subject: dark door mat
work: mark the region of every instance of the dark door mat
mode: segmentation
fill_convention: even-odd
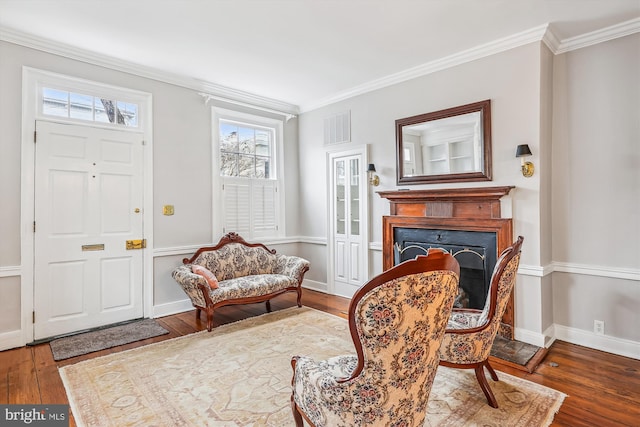
[[[50,346],[52,351],[54,360],[57,361],[134,342],[170,333],[152,319],[143,319],[122,325],[102,329],[57,339],[50,342]]]
[[[493,344],[490,355],[501,360],[500,362],[504,361],[513,366],[523,368],[528,372],[532,372],[546,354],[546,349],[526,343],[514,340],[510,340],[497,335]]]

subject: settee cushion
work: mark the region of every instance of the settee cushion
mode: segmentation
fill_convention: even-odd
[[[226,280],[219,282],[219,288],[208,292],[213,304],[217,303],[224,300],[232,300],[242,298],[254,297],[273,293],[289,287],[294,287],[298,285],[297,279],[291,277],[279,274],[263,274],[259,275],[252,275]]]

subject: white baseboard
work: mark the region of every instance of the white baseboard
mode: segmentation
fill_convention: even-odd
[[[180,313],[191,310],[194,308],[190,300],[188,298],[183,300],[153,306],[152,311],[151,317],[154,318],[162,317],[175,314]]]
[[[326,283],[311,280],[307,279],[303,279],[302,287],[305,288],[317,291],[324,293],[328,293],[328,288]]]
[[[515,328],[514,333],[514,338],[519,341],[534,345],[540,347],[544,347],[547,339],[547,337],[543,334],[519,328]]]
[[[543,332],[544,338],[545,336],[545,342],[544,347],[549,348],[553,343],[556,339],[555,330],[555,324],[553,324]]]
[[[604,335],[598,335],[592,332],[556,324],[554,325],[555,337],[556,339],[583,346],[631,358],[640,360],[640,342],[633,341]]]
[[[12,331],[8,332],[0,333],[0,351],[2,351],[14,348],[21,347],[25,345],[22,332],[21,330]]]

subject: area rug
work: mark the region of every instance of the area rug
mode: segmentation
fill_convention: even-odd
[[[54,360],[57,361],[138,341],[170,333],[152,319],[143,319],[121,325],[92,331],[62,338],[57,339],[50,342],[50,346],[52,351]]]
[[[341,354],[355,354],[346,320],[314,309],[294,307],[218,327],[209,333],[205,331],[62,367],[60,372],[76,422],[80,426],[293,426],[290,403],[292,369],[289,362],[292,355],[308,355],[319,360]],[[489,407],[472,371],[457,370],[440,367],[430,397],[426,426],[548,426],[566,396],[560,392],[499,372],[500,382],[490,384],[501,408],[495,409]]]

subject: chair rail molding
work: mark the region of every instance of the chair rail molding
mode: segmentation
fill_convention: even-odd
[[[640,282],[640,269],[613,267],[583,264],[560,262],[552,262],[552,272],[559,272],[594,276],[596,276],[636,281]]]
[[[20,266],[7,266],[3,267],[0,267],[0,278],[7,277],[18,277],[22,275],[22,267]]]

